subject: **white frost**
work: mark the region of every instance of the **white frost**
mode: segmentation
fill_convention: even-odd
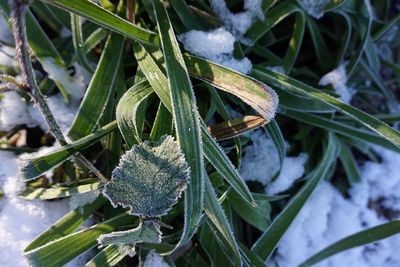
[[[337,93],[339,94],[340,98],[344,103],[349,104],[354,93],[354,90],[351,89],[346,86],[347,79],[346,68],[346,64],[341,64],[338,68],[324,75],[319,82],[319,85],[324,86],[331,84]]]
[[[143,267],[167,267],[169,266],[163,259],[159,254],[154,251],[150,251],[147,256],[143,264]]]
[[[261,131],[254,131],[249,135],[253,145],[247,146],[244,150],[244,154],[240,168],[240,172],[243,178],[247,181],[257,181],[266,186],[266,193],[271,194],[276,194],[287,190],[293,183],[296,180],[304,175],[304,165],[308,158],[307,154],[301,153],[296,157],[285,157],[282,166],[279,176],[272,182],[272,178],[278,173],[280,167],[280,163],[277,149],[271,139],[270,139]]]
[[[248,58],[236,59],[233,56],[235,37],[229,32],[223,28],[220,28],[206,32],[195,30],[190,31],[179,36],[179,40],[183,43],[185,49],[196,55],[203,57],[215,62],[243,73],[248,73],[251,69],[251,63]]]

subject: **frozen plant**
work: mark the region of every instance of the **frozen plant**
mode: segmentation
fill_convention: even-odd
[[[177,143],[172,136],[164,136],[157,142],[147,142],[137,145],[123,155],[118,166],[114,169],[110,182],[106,184],[103,192],[104,196],[110,200],[111,204],[115,207],[120,206],[130,209],[129,213],[141,217],[141,223],[137,228],[126,231],[116,232],[109,234],[100,235],[98,241],[101,245],[110,244],[133,244],[139,242],[148,242],[157,243],[161,242],[161,237],[160,226],[158,222],[159,218],[167,213],[177,201],[182,192],[185,190],[187,182],[189,178],[189,167]]]

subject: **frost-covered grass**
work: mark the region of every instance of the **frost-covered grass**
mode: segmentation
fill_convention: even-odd
[[[135,1],[43,0],[29,1],[29,12],[18,10],[23,1],[0,1],[0,266],[280,266],[284,267],[307,266],[400,266],[400,192],[400,88],[399,33],[400,7],[393,1],[345,0],[285,0]],[[28,26],[14,40],[12,27],[25,27],[23,16]],[[26,37],[30,50],[23,50]]]

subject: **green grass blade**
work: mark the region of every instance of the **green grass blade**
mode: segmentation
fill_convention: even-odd
[[[307,112],[324,113],[331,113],[335,111],[333,108],[320,101],[307,97],[302,96],[296,93],[291,92],[285,89],[278,86],[270,86],[276,91],[279,96],[279,105],[287,109],[295,111]]]
[[[240,251],[242,256],[242,258],[244,258],[248,261],[247,266],[245,263],[244,266],[255,267],[267,267],[266,263],[256,254],[246,247],[246,246],[239,242]]]
[[[284,158],[286,154],[286,144],[282,133],[276,120],[272,120],[269,124],[265,125],[264,128],[271,138],[278,152],[280,162],[281,166],[282,166]]]
[[[38,199],[47,200],[60,198],[69,197],[73,195],[85,193],[90,191],[99,189],[102,185],[98,182],[95,183],[82,185],[71,187],[62,187],[40,188],[28,188],[23,191],[18,195],[26,199]]]
[[[93,73],[93,69],[88,60],[86,56],[85,46],[84,43],[82,31],[82,20],[80,16],[75,14],[71,14],[71,24],[72,38],[76,56],[78,61],[89,73]]]
[[[208,177],[206,177],[205,182],[205,210],[206,214],[215,227],[221,234],[225,241],[228,245],[230,249],[230,255],[234,258],[235,266],[241,266],[241,259],[239,251],[238,246],[234,237],[230,226],[224,214],[224,212],[219,202],[212,185],[210,182]]]
[[[393,220],[393,221],[370,228],[359,232],[342,239],[322,250],[308,259],[300,265],[302,267],[311,266],[329,257],[346,250],[381,240],[399,233],[400,231],[400,220]]]
[[[91,227],[90,228],[73,233],[36,248],[28,251],[24,254],[30,264],[34,266],[62,266],[76,257],[81,254],[97,245],[97,239],[100,234],[106,234],[118,228],[116,227],[132,224],[134,221],[134,217],[127,214],[121,214],[109,220]]]
[[[301,113],[297,112],[288,111],[284,114],[287,116],[302,122],[321,128],[355,139],[368,142],[374,144],[379,145],[397,152],[400,152],[400,149],[391,142],[384,138],[380,136],[373,133],[369,132],[364,129],[355,128],[347,124],[332,120],[321,116],[310,114]]]
[[[367,43],[368,39],[370,38],[370,34],[373,18],[373,16],[369,1],[367,0],[362,0],[361,3],[362,3],[361,7],[357,8],[355,11],[355,15],[353,19],[353,24],[358,26],[357,32],[359,32],[361,36],[361,42],[355,53],[349,61],[348,65],[346,67],[346,71],[348,78],[352,75],[361,58]]]
[[[346,144],[342,143],[341,142],[341,147],[339,157],[345,171],[345,172],[350,184],[354,184],[361,181],[360,174],[356,159],[355,159],[351,150]]]
[[[278,98],[275,92],[271,88],[260,82],[248,76],[231,70],[207,60],[194,56],[184,54],[184,58],[188,69],[191,76],[206,82],[219,89],[234,95],[250,106],[269,122],[274,117],[278,104]]]
[[[105,200],[103,198],[99,198],[92,203],[88,204],[71,211],[65,215],[59,220],[38,236],[25,248],[24,252],[32,250],[47,244],[52,241],[56,240],[74,232],[78,227],[98,209],[104,204]]]
[[[261,231],[265,231],[270,224],[270,214],[271,208],[269,202],[269,200],[262,197],[258,194],[253,195],[257,203],[257,207],[252,206],[247,203],[242,201],[240,196],[234,191],[230,191],[228,197],[229,201],[233,208],[238,214],[240,216],[246,221]]]
[[[306,25],[306,17],[303,12],[297,12],[295,16],[295,21],[294,25],[292,38],[289,40],[289,44],[285,55],[282,64],[285,70],[285,73],[290,73],[291,70],[296,60],[301,47]]]
[[[204,154],[217,170],[233,188],[236,191],[242,196],[243,200],[253,204],[255,203],[249,190],[238,172],[222,149],[210,135],[207,130],[207,128],[202,122],[201,126],[204,150]],[[157,94],[167,109],[172,112],[171,100],[169,96],[167,79],[154,60],[144,47],[138,43],[133,45],[135,56],[138,61],[139,65],[153,89]]]
[[[168,86],[170,93],[173,115],[176,130],[177,140],[184,154],[190,168],[191,177],[185,192],[185,222],[183,234],[177,246],[178,247],[188,242],[196,231],[201,219],[204,203],[204,170],[203,151],[201,139],[201,132],[198,112],[194,93],[184,60],[182,55],[166,10],[162,1],[155,0],[153,4],[165,60],[168,79]]]
[[[129,38],[153,45],[159,45],[159,40],[158,36],[154,33],[139,27],[117,16],[103,8],[90,1],[86,0],[41,0],[41,1],[55,6],[86,18],[103,27],[116,32],[125,36]]]
[[[127,249],[125,253],[124,253],[123,249],[122,249],[115,245],[109,245],[98,253],[97,255],[88,262],[87,262],[85,266],[87,267],[110,266],[114,266],[120,262],[128,253],[128,247]]]
[[[106,30],[102,28],[98,28],[98,29],[94,31],[91,35],[87,37],[84,43],[84,49],[86,53],[90,52],[91,50],[109,35],[109,31]]]
[[[26,180],[31,180],[36,178],[40,176],[45,172],[56,166],[64,161],[77,152],[85,149],[99,141],[103,137],[112,131],[117,127],[117,122],[113,122],[103,127],[94,133],[86,136],[83,138],[77,141],[67,145],[48,154],[37,158],[27,160],[21,163],[20,170],[22,177]]]
[[[108,39],[98,65],[82,101],[78,112],[68,133],[68,135],[71,139],[76,140],[81,138],[91,133],[102,115],[108,99],[112,93],[121,61],[122,53],[124,45],[124,38],[116,34],[111,34]]]
[[[326,150],[322,159],[305,184],[293,198],[283,211],[277,216],[269,227],[254,244],[251,250],[260,256],[264,260],[268,259],[278,244],[283,235],[294,220],[299,212],[316,188],[320,181],[324,179],[332,163],[336,158],[337,153],[336,148],[337,144],[334,136],[330,133],[328,144]]]
[[[252,74],[260,79],[270,83],[275,83],[283,87],[296,93],[302,94],[320,101],[328,105],[351,118],[355,121],[365,126],[391,142],[398,147],[400,147],[400,133],[383,122],[368,114],[356,108],[346,104],[332,96],[322,92],[321,91],[290,77],[268,69],[262,69],[258,67],[253,67]]]
[[[150,139],[155,141],[162,137],[162,136],[167,134],[171,134],[171,133],[173,129],[173,120],[171,115],[168,110],[161,101],[158,108],[157,113],[150,135]]]
[[[326,73],[332,66],[332,59],[326,44],[318,27],[313,18],[312,18],[308,16],[306,19],[308,31],[310,34],[313,44],[318,62],[321,68],[321,72]]]
[[[299,12],[303,14],[303,10],[296,4],[291,1],[286,0],[273,7],[267,12],[265,14],[266,20],[264,21],[259,20],[251,26],[246,33],[245,37],[251,39],[255,43],[259,39],[266,33],[269,31],[280,22],[293,13]]]
[[[126,92],[120,100],[117,106],[116,113],[116,117],[118,124],[118,126],[128,146],[131,147],[135,144],[141,142],[141,134],[139,131],[138,120],[141,121],[137,112],[142,102],[148,98],[154,91],[146,80],[135,85]]]

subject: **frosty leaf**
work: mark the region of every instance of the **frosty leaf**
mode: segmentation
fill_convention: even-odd
[[[130,213],[134,215],[145,217],[159,217],[166,214],[177,201],[177,199],[185,188],[189,177],[189,169],[187,164],[177,142],[170,136],[164,136],[157,142],[145,142],[140,145],[135,145],[123,155],[118,166],[113,170],[111,181],[105,187],[103,193],[110,201],[114,207],[119,205],[130,208]]]
[[[100,245],[121,244],[132,244],[144,242],[151,243],[161,243],[161,235],[160,226],[157,222],[151,221],[145,221],[140,223],[138,227],[130,230],[124,231],[118,231],[107,234],[101,234],[97,240]]]

